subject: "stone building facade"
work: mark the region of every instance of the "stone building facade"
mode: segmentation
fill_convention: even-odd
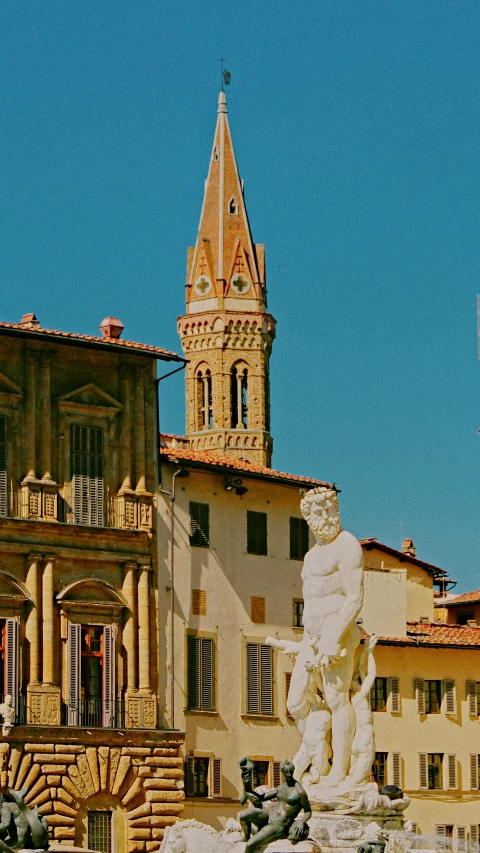
[[[160,626],[158,621],[157,544],[154,498],[158,488],[157,402],[155,382],[157,360],[183,362],[175,353],[121,339],[121,323],[110,317],[101,325],[102,337],[69,334],[43,329],[34,315],[26,315],[19,324],[0,323],[0,696],[11,695],[16,709],[16,725],[1,743],[1,783],[28,788],[27,800],[48,817],[54,839],[110,851],[145,853],[157,849],[164,829],[181,810],[183,769],[178,754],[179,736],[163,730],[163,708],[158,704]]]

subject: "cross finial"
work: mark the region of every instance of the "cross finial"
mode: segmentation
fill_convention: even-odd
[[[231,81],[231,75],[229,71],[224,68],[224,63],[225,61],[223,55],[219,60],[221,64],[221,91],[224,91],[224,86],[229,85]]]

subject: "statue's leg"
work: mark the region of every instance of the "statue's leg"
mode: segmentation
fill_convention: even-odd
[[[312,757],[310,752],[306,746],[303,742],[295,757],[291,760],[295,768],[295,778],[300,780],[304,772],[309,768],[311,761]]]
[[[307,661],[311,661],[314,657],[314,653],[307,640],[303,642],[302,646],[296,658],[290,682],[287,700],[287,708],[289,713],[294,719],[297,724],[299,720],[303,720],[307,717],[310,710],[311,704],[307,694],[311,678],[311,674],[307,671],[306,666]]]
[[[267,823],[253,836],[248,841],[245,848],[245,853],[252,851],[255,853],[259,853],[267,847],[269,843],[277,839],[285,838],[286,837],[284,825],[279,824],[269,824]]]
[[[259,828],[268,822],[268,813],[261,809],[253,808],[249,808],[241,813],[239,816],[239,821],[243,831],[245,840],[248,841],[250,837],[252,824]]]
[[[331,665],[330,669],[324,669],[324,684],[325,700],[332,714],[332,745],[333,755],[332,768],[328,778],[328,785],[336,785],[344,781],[348,774],[352,747],[355,730],[355,715],[350,700],[349,692],[353,674],[355,651],[358,644],[359,631],[355,624],[346,634],[342,640],[342,645],[346,650],[346,655]]]

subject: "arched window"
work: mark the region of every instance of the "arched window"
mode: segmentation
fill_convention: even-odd
[[[205,367],[198,370],[196,377],[196,392],[197,414],[197,421],[196,428],[199,430],[205,430],[213,428],[213,407],[212,384],[212,378],[210,369]]]
[[[241,363],[233,367],[231,373],[231,399],[232,403],[231,414],[231,424],[232,428],[246,428],[248,424],[248,374],[247,367]]]

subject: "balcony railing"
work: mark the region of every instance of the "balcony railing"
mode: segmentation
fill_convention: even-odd
[[[125,704],[123,700],[118,700],[107,702],[103,700],[93,699],[87,699],[85,700],[80,700],[76,706],[69,703],[63,703],[62,718],[62,725],[96,728],[125,728]]]
[[[14,724],[19,725],[24,725],[26,722],[26,696],[21,695],[17,695],[15,704],[16,710],[16,715],[14,720]],[[5,696],[0,695],[0,704],[3,704],[5,701]]]

